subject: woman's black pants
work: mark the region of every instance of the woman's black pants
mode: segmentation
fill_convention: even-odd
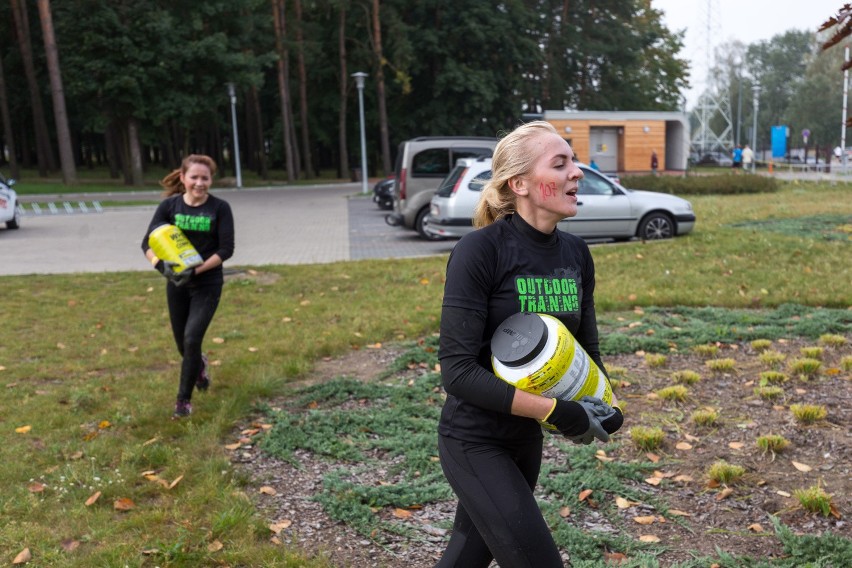
[[[167,285],[167,300],[171,325],[177,348],[182,357],[180,382],[177,399],[183,401],[190,401],[194,387],[202,369],[202,342],[218,306],[222,290],[222,283],[202,286],[186,286],[178,287],[170,282]]]
[[[542,453],[542,439],[513,446],[466,442],[439,435],[439,455],[444,474],[459,500],[450,541],[436,568],[487,568],[494,558],[501,568],[563,568],[561,557],[533,494],[540,469]]]

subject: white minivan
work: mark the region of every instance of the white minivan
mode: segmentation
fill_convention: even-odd
[[[598,172],[584,164],[577,163],[584,175],[579,184],[577,216],[564,219],[557,224],[559,229],[583,238],[626,240],[636,237],[643,240],[665,239],[691,232],[696,219],[690,201],[669,194],[624,188],[609,177]],[[430,213],[424,224],[425,231],[437,237],[458,238],[473,230],[472,217],[484,186],[491,177],[491,158],[459,159],[455,168],[448,174],[432,199]]]

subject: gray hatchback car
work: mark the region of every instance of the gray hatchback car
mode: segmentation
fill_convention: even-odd
[[[577,216],[564,219],[557,224],[559,229],[584,238],[626,240],[637,237],[643,240],[664,239],[692,232],[696,219],[690,201],[668,194],[624,188],[609,177],[601,174],[584,164],[578,164],[584,175],[579,183]],[[425,231],[435,237],[458,238],[473,230],[472,223],[473,213],[484,186],[491,177],[491,158],[460,160],[433,197],[429,216],[426,218]]]

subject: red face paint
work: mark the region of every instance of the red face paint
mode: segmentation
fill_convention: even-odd
[[[555,197],[557,194],[556,186],[555,182],[541,182],[540,185],[540,192],[542,199],[546,199],[549,197]]]

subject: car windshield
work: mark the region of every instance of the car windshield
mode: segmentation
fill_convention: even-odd
[[[461,165],[456,165],[444,179],[435,194],[441,197],[449,197],[452,193],[454,187],[467,168]]]

